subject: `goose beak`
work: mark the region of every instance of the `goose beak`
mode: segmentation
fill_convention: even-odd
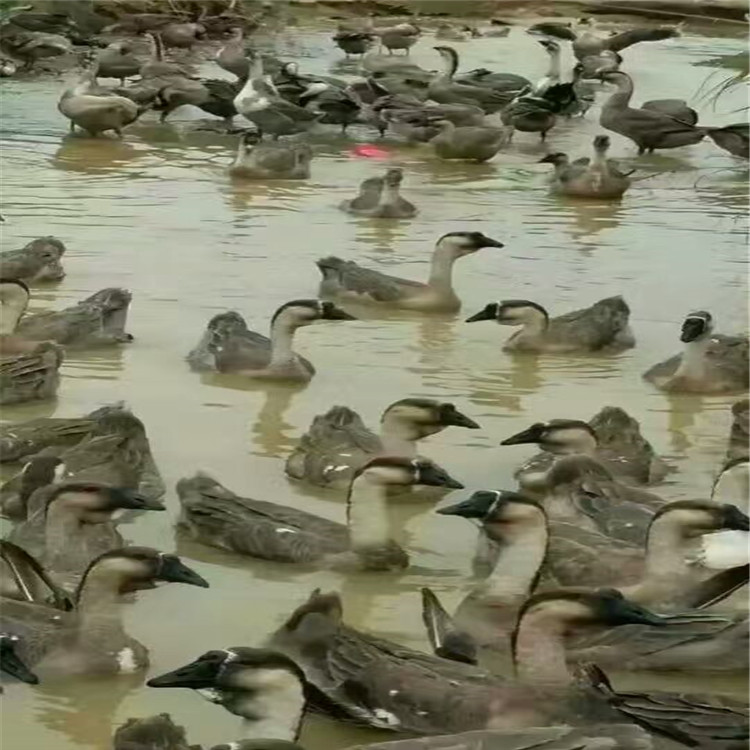
[[[475,492],[467,499],[456,504],[437,509],[437,514],[455,516],[470,519],[484,519],[497,498],[496,493],[480,492]]]
[[[430,486],[443,487],[453,489],[463,489],[464,485],[449,475],[446,471],[434,464],[420,467],[419,484]]]
[[[529,444],[534,444],[539,442],[542,436],[542,426],[536,424],[500,442],[500,445],[506,446],[510,445]]]
[[[108,488],[108,497],[112,508],[117,509],[147,510],[156,511],[164,511],[165,507],[160,503],[131,490],[123,488]]]
[[[660,616],[624,597],[617,591],[618,596],[608,599],[605,611],[600,613],[602,623],[612,626],[635,624],[655,626],[665,626],[669,623],[667,618]]]
[[[209,589],[209,583],[201,576],[196,572],[184,564],[180,559],[173,555],[164,555],[161,559],[162,563],[156,579],[167,582],[177,582]]]
[[[495,319],[495,311],[489,306],[466,319],[465,322],[469,323],[472,322],[486,321]]]
[[[15,652],[15,643],[9,646],[4,644],[0,659],[0,669],[4,672],[19,680],[28,684],[39,684],[39,679],[33,672],[28,669]]]
[[[357,320],[357,317],[351,315],[340,308],[332,304],[328,304],[330,305],[325,307],[322,317],[328,320]]]
[[[722,507],[722,528],[729,530],[750,531],[750,518],[738,508],[733,505],[727,504]]]
[[[704,332],[706,323],[703,318],[693,317],[688,317],[684,322],[682,326],[680,340],[685,343],[690,342],[696,339]]]
[[[504,244],[501,242],[491,238],[483,235],[480,241],[480,247],[483,248],[491,247],[498,248],[503,248]]]
[[[549,154],[539,159],[537,163],[554,163],[554,158],[552,154]]]
[[[156,688],[177,687],[188,688],[197,690],[210,688],[214,686],[220,670],[222,666],[221,662],[198,659],[184,666],[172,671],[150,679],[146,682],[147,686]]]
[[[457,410],[454,410],[442,415],[441,423],[446,426],[457,426],[469,429],[480,429],[480,425],[470,418]]]

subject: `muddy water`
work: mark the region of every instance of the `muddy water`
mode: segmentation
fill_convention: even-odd
[[[129,328],[137,340],[125,349],[68,356],[57,402],[6,409],[4,419],[80,415],[103,403],[125,400],[147,425],[157,460],[169,485],[200,467],[242,494],[293,505],[343,521],[341,495],[303,489],[284,480],[283,460],[314,416],[335,404],[348,404],[374,425],[383,407],[404,396],[424,396],[452,401],[483,426],[483,431],[448,430],[421,448],[472,489],[512,487],[511,472],[531,449],[498,447],[500,440],[534,421],[555,417],[588,418],[605,404],[619,404],[639,419],[647,436],[678,470],[660,491],[668,498],[706,497],[726,446],[730,397],[667,397],[640,381],[645,368],[677,351],[680,319],[691,309],[710,309],[726,333],[746,328],[745,204],[747,168],[709,143],[638,159],[640,181],[619,204],[572,203],[547,195],[545,166],[534,163],[546,152],[533,135],[517,133],[513,146],[486,166],[444,164],[425,150],[385,139],[386,162],[406,168],[405,194],[421,208],[415,220],[381,223],[348,217],[335,208],[362,179],[382,169],[384,163],[351,156],[352,144],[373,136],[355,128],[347,139],[325,131],[317,135],[312,179],[302,183],[232,185],[224,172],[235,147],[233,138],[203,130],[199,111],[181,110],[163,127],[149,115],[121,141],[72,137],[55,107],[62,79],[4,80],[3,248],[14,248],[39,235],[54,234],[65,240],[67,277],[58,285],[35,289],[32,312],[63,307],[105,286],[125,286],[134,292]],[[467,314],[501,298],[532,298],[556,314],[619,293],[631,304],[638,348],[614,358],[561,357],[513,360],[499,350],[509,330],[490,325],[462,325],[461,318],[358,312],[360,322],[318,325],[299,332],[297,349],[317,365],[318,375],[305,389],[260,386],[190,373],[182,360],[211,315],[235,308],[262,332],[275,308],[287,300],[316,295],[316,257],[334,253],[404,277],[426,278],[430,250],[438,235],[462,229],[479,230],[506,243],[505,250],[488,249],[456,264],[456,286]],[[267,564],[175,540],[176,497],[169,493],[169,513],[140,518],[124,529],[131,541],[177,551],[212,583],[207,592],[174,584],[142,595],[127,611],[128,630],[151,649],[152,675],[177,666],[210,648],[257,644],[313,587],[341,590],[349,623],[423,648],[417,589],[429,583],[453,606],[465,592],[474,529],[457,519],[437,517],[424,505],[393,508],[415,566],[402,576],[348,575]],[[147,689],[128,679],[29,686],[14,684],[3,695],[4,735],[9,749],[105,748],[113,727],[128,717],[166,711],[188,728],[191,741],[213,744],[239,736],[238,720],[188,691]],[[637,101],[668,96],[689,99],[706,123],[725,124],[742,118],[729,112],[743,105],[741,92],[722,98],[716,110],[695,95],[713,69],[694,64],[743,50],[742,30],[717,26],[627,53],[627,68],[637,81]],[[539,77],[547,66],[539,47],[518,29],[508,38],[457,43],[465,69],[483,66]],[[299,59],[303,70],[341,74],[340,55],[329,42],[330,28],[306,24],[266,40],[283,57]],[[558,125],[548,147],[582,156],[598,130],[596,113]],[[345,746],[370,734],[312,719],[302,739],[311,750]],[[413,52],[418,62],[435,68],[434,40],[426,36]],[[632,144],[613,136],[613,153],[628,161],[636,156]],[[657,685],[666,681],[632,674],[617,684]],[[741,691],[736,682],[705,680],[705,689]],[[207,62],[203,72],[216,76],[220,70]]]

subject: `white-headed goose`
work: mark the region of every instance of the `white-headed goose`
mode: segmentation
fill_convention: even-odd
[[[414,281],[382,273],[336,257],[329,257],[318,260],[317,264],[323,276],[320,287],[320,294],[338,299],[430,312],[450,312],[460,310],[461,303],[452,286],[453,263],[486,247],[503,248],[503,244],[478,232],[459,232],[447,233],[438,239],[432,257],[430,275],[426,283]]]
[[[346,407],[336,405],[324,414],[315,417],[310,427],[286,461],[285,470],[289,477],[322,487],[348,486],[354,471],[376,455],[389,455],[416,458],[416,443],[451,426],[479,429],[478,424],[457,410],[453,404],[420,398],[406,398],[395,402],[385,409],[381,417],[379,436],[368,429],[357,413]]]
[[[355,318],[339,308],[331,302],[309,299],[290,301],[278,308],[271,319],[270,338],[250,330],[241,315],[234,311],[218,314],[209,321],[205,332],[196,346],[186,357],[191,369],[198,371],[217,371],[223,373],[234,373],[253,378],[298,381],[309,381],[315,373],[315,367],[292,349],[295,330],[321,320],[355,320]]]
[[[500,325],[521,326],[521,330],[513,334],[502,347],[505,351],[565,353],[572,352],[613,352],[633,347],[635,343],[629,324],[630,309],[620,295],[600,300],[592,306],[551,318],[542,306],[529,300],[506,300],[487,304],[483,310],[468,318],[466,322],[494,321]]]
[[[460,489],[462,485],[430,460],[378,456],[354,472],[347,498],[347,523],[343,524],[287,506],[238,496],[214,480],[204,475],[181,479],[176,486],[182,509],[179,526],[190,537],[203,543],[254,557],[282,562],[302,563],[349,564],[371,570],[401,569],[408,565],[408,555],[393,539],[388,516],[387,493],[389,488],[422,485]]]
[[[750,371],[748,341],[748,336],[727,336],[714,333],[714,318],[708,311],[698,311],[688,314],[682,325],[680,339],[685,345],[683,353],[672,357],[650,368],[642,377],[662,390],[674,392],[714,393],[746,391],[750,383]]]

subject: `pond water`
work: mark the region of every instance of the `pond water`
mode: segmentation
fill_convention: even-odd
[[[262,562],[175,540],[175,480],[203,468],[239,494],[285,503],[343,521],[343,493],[309,490],[285,480],[283,461],[314,416],[337,404],[349,405],[372,426],[389,403],[409,395],[448,400],[481,424],[482,431],[450,429],[420,447],[470,488],[513,488],[512,472],[533,447],[501,448],[498,442],[536,420],[589,417],[607,403],[622,406],[640,421],[644,433],[677,470],[658,491],[667,499],[706,498],[725,451],[732,397],[667,396],[640,380],[643,370],[679,350],[680,321],[691,309],[710,309],[725,334],[746,329],[746,165],[709,143],[637,159],[639,180],[619,203],[574,202],[549,195],[547,166],[535,163],[550,149],[588,156],[604,91],[587,116],[560,123],[544,146],[535,135],[517,133],[511,146],[486,165],[441,163],[427,147],[409,147],[388,136],[380,144],[388,158],[368,160],[351,154],[355,142],[375,142],[376,134],[355,126],[345,138],[325,127],[311,137],[316,151],[311,180],[298,183],[231,183],[226,174],[237,138],[198,128],[207,124],[198,110],[180,110],[162,127],[151,113],[127,130],[123,141],[70,136],[56,105],[67,76],[3,80],[3,248],[15,248],[40,235],[55,234],[67,244],[64,281],[33,290],[32,312],[64,307],[106,286],[126,287],[134,293],[128,328],[136,340],[126,348],[68,355],[57,401],[4,409],[4,420],[80,415],[104,403],[124,400],[146,424],[155,455],[169,488],[167,514],[147,515],[122,528],[131,541],[178,552],[212,584],[205,592],[176,584],[143,594],[127,610],[127,629],[151,649],[151,675],[179,666],[208,649],[259,643],[315,586],[342,592],[347,622],[415,647],[427,648],[419,612],[419,586],[431,585],[452,608],[466,592],[475,531],[468,523],[434,514],[430,504],[392,508],[415,567],[401,575],[345,574]],[[459,317],[356,310],[359,322],[311,326],[299,332],[296,348],[317,366],[317,376],[304,388],[245,384],[232,377],[203,378],[189,371],[183,359],[215,312],[236,308],[262,333],[276,307],[291,299],[315,296],[319,279],[315,259],[332,253],[397,275],[425,279],[433,243],[444,232],[476,229],[505,243],[505,249],[486,249],[456,264],[455,286],[465,305]],[[127,718],[166,711],[187,728],[190,741],[212,744],[238,737],[238,720],[189,691],[145,689],[140,678],[28,686],[14,683],[2,696],[6,747],[63,750],[106,747],[113,728]],[[613,357],[511,358],[500,349],[510,329],[461,323],[465,317],[496,299],[525,298],[539,302],[555,315],[619,293],[630,304],[638,348]],[[719,24],[685,30],[681,38],[627,50],[625,66],[636,82],[636,100],[683,97],[699,110],[701,123],[725,124],[742,119],[743,91],[727,95],[714,107],[698,92],[707,76],[727,73],[698,63],[743,51],[744,28]],[[336,205],[387,164],[405,168],[404,192],[421,210],[409,221],[362,220],[339,212]],[[351,74],[329,37],[335,21],[309,18],[260,40],[284,59],[297,59],[304,72]],[[539,77],[546,69],[546,55],[517,27],[508,38],[456,43],[463,70],[481,66]],[[302,737],[307,749],[328,750],[376,735],[311,718]],[[411,53],[427,69],[438,66],[429,32]],[[683,684],[683,679],[624,674],[617,685]],[[634,163],[634,144],[613,135],[612,155]],[[734,681],[707,679],[695,687],[733,692],[745,689]],[[207,60],[200,71],[215,78],[224,72]]]

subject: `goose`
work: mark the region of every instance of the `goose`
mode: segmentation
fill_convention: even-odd
[[[4,674],[9,675],[22,682],[29,684],[38,684],[39,680],[37,676],[29,669],[17,653],[20,642],[20,637],[5,633],[0,633],[0,671]],[[0,685],[0,693],[3,689]]]
[[[123,545],[123,540],[111,521],[117,510],[163,511],[165,507],[130,490],[87,481],[65,481],[53,484],[39,490],[29,499],[30,518],[14,527],[7,539],[39,559],[66,585],[76,582],[94,556]],[[10,595],[4,586],[3,595]]]
[[[380,39],[380,44],[386,48],[391,55],[394,50],[403,50],[407,56],[410,49],[417,41],[421,33],[420,28],[414,24],[406,22],[384,27],[375,27],[370,19],[366,31]]]
[[[418,282],[385,274],[333,256],[318,260],[317,265],[323,277],[320,287],[321,296],[427,312],[454,312],[460,309],[461,303],[452,286],[452,272],[455,261],[463,257],[474,253],[483,248],[503,248],[504,244],[479,232],[469,232],[459,231],[446,234],[439,238],[432,255],[430,275],[426,283]]]
[[[610,139],[606,136],[597,136],[594,140],[594,156],[593,161],[585,157],[577,159],[571,163],[567,155],[558,151],[543,157],[539,162],[553,164],[555,168],[554,176],[551,183],[551,192],[574,197],[609,199],[621,197],[627,190],[631,183],[629,176],[634,170],[623,174],[616,161],[607,158],[607,152],[610,146]]]
[[[109,44],[97,54],[95,73],[98,77],[119,79],[121,85],[125,84],[126,79],[140,74],[142,62],[133,52],[132,46],[124,41],[116,41]]]
[[[217,64],[223,69],[233,74],[238,79],[244,81],[248,78],[250,71],[250,61],[248,57],[249,50],[246,49],[243,29],[240,27],[235,27],[231,29],[229,37],[217,54],[215,59]]]
[[[481,37],[491,37],[500,38],[508,36],[510,34],[511,26],[508,22],[495,18],[489,20],[490,26],[476,29],[477,35]]]
[[[320,701],[319,694],[295,661],[272,649],[232,647],[207,652],[187,665],[150,679],[147,683],[152,688],[179,688],[195,690],[230,713],[243,719],[242,729],[247,738],[216,746],[211,750],[303,750],[297,743],[306,707],[315,708]],[[620,750],[641,750],[650,743],[646,732],[633,724],[602,724],[580,728],[565,726],[549,726],[524,729],[490,729],[431,737],[387,741],[357,746],[350,750],[435,750],[452,748],[464,750],[591,750],[610,741]],[[166,736],[184,742],[184,736],[165,714],[129,722],[117,730],[114,750],[148,750],[152,747],[173,747],[166,744],[142,746],[136,743]],[[173,750],[185,750],[186,746],[179,745]],[[133,738],[136,744],[125,744]]]
[[[416,442],[443,431],[447,426],[457,426],[472,429],[480,429],[477,423],[456,409],[453,404],[422,398],[404,398],[393,403],[385,409],[381,417],[379,436],[366,427],[357,413],[344,406],[334,406],[325,413],[315,417],[311,425],[287,459],[284,469],[288,477],[319,486],[330,487],[348,486],[355,471],[370,458],[379,455],[394,455],[412,458],[417,458]]]
[[[634,346],[635,342],[629,324],[630,309],[621,296],[615,296],[598,301],[594,305],[550,319],[546,310],[539,304],[526,300],[507,300],[487,304],[483,310],[468,318],[466,322],[494,320],[500,325],[522,326],[521,330],[511,336],[502,347],[504,351],[565,353],[574,352],[617,352]]]
[[[507,95],[487,86],[480,86],[453,80],[459,65],[458,53],[452,47],[438,46],[433,48],[441,56],[444,66],[444,70],[433,77],[429,83],[428,91],[430,100],[444,104],[468,104],[481,107],[486,114],[491,114],[500,110],[508,101]]]
[[[457,127],[450,119],[440,120],[440,132],[429,141],[440,158],[448,160],[455,159],[475,161],[481,163],[493,158],[508,141],[508,133],[506,129],[487,126],[471,126]]]
[[[65,37],[59,34],[41,32],[6,26],[3,30],[2,41],[3,47],[15,58],[24,62],[24,68],[32,68],[35,62],[43,59],[65,55],[72,52],[71,42]]]
[[[506,440],[503,444],[535,443],[543,452],[532,457],[513,473],[523,486],[531,486],[538,481],[543,481],[543,474],[559,456],[582,454],[593,458],[604,466],[614,477],[622,479],[629,484],[644,485],[656,484],[665,478],[669,470],[668,465],[657,455],[649,442],[641,435],[639,423],[620,407],[605,406],[587,423],[578,420],[558,419],[543,423],[536,423],[522,433]]]
[[[72,306],[61,310],[40,313],[30,316],[25,316],[18,321],[25,308],[19,304],[15,306],[12,312],[17,322],[15,329],[18,335],[30,340],[51,340],[68,348],[87,348],[116,345],[133,341],[133,336],[125,331],[131,295],[128,290],[117,288],[108,288],[101,290]]]
[[[435,39],[450,41],[466,41],[480,36],[477,30],[467,25],[457,27],[445,22],[440,22],[436,28],[434,33]]]
[[[159,80],[166,81],[171,78],[180,77],[185,77],[188,73],[181,65],[171,62],[164,61],[164,45],[160,33],[148,31],[146,34],[150,44],[150,56],[148,61],[141,66],[140,71],[140,75],[142,79],[147,81],[152,80],[156,81],[158,87]]]
[[[400,219],[414,217],[418,211],[415,205],[401,196],[400,191],[400,186],[403,180],[403,170],[399,168],[388,168],[383,178],[367,178],[360,186],[359,194],[355,199],[343,201],[339,206],[341,210],[355,215],[376,218]]]
[[[391,537],[387,512],[387,488],[421,485],[459,489],[463,486],[430,460],[396,457],[375,457],[354,472],[347,497],[347,525],[282,505],[238,496],[211,478],[200,474],[179,481],[176,487],[182,509],[179,526],[189,537],[206,544],[258,558],[290,563],[326,562],[334,565],[354,563],[365,570],[393,570],[408,567],[408,555]]]
[[[579,35],[568,26],[546,22],[542,22],[529,27],[528,32],[542,34],[564,40],[571,41],[574,55],[580,62],[592,57],[599,57],[608,53],[617,53],[637,43],[651,41],[660,41],[679,36],[679,29],[666,27],[657,28],[643,27],[638,27],[606,37],[602,37],[587,30]]]
[[[642,377],[661,390],[672,392],[717,393],[744,391],[748,389],[750,380],[748,360],[748,336],[727,336],[714,333],[714,318],[708,311],[694,311],[686,317],[682,325],[680,339],[685,345],[683,354],[674,356],[653,366]]]
[[[59,457],[51,455],[41,455],[33,457],[30,461],[26,462],[19,472],[1,485],[0,490],[0,515],[13,520],[24,521],[28,516],[28,501],[36,490],[61,481],[66,469],[65,465]]]
[[[473,86],[489,88],[502,97],[506,104],[511,102],[514,98],[522,92],[531,90],[533,84],[526,78],[517,74],[498,72],[494,72],[485,68],[479,68],[460,74],[455,77],[456,82]]]
[[[142,112],[137,104],[127,97],[113,94],[96,94],[96,73],[92,68],[83,72],[77,83],[64,91],[58,103],[58,111],[70,120],[70,133],[74,132],[77,125],[93,137],[107,131],[114,131],[118,137],[122,138],[122,129],[136,120]]]
[[[748,723],[744,706],[736,702],[655,692],[637,695],[604,693],[578,683],[567,667],[564,637],[591,625],[614,627],[633,624],[667,627],[668,622],[610,589],[593,592],[577,590],[543,592],[529,597],[521,607],[511,641],[516,675],[515,681],[504,680],[476,667],[428,655],[356,630],[342,623],[343,607],[338,595],[315,592],[272,636],[268,645],[290,657],[303,669],[306,678],[336,706],[337,714],[379,728],[429,735],[487,729],[517,729],[559,723],[584,726],[592,722],[619,723],[625,718],[653,731],[696,744],[727,736],[742,736]],[[658,720],[648,706],[659,703]],[[680,707],[679,718],[670,712]]]
[[[443,121],[449,121],[458,128],[475,126],[481,129],[484,125],[484,113],[481,108],[470,104],[438,104],[434,102],[422,102],[412,97],[387,95],[379,98],[370,105],[361,105],[364,119],[378,127],[382,136],[387,128],[411,142],[428,142],[440,133]]]
[[[206,331],[197,345],[187,356],[188,363],[194,371],[216,371],[224,373],[236,373],[255,378],[300,381],[309,381],[315,373],[315,369],[309,361],[295,353],[292,347],[295,330],[321,320],[357,320],[330,302],[305,299],[290,301],[278,308],[271,320],[270,338],[249,330],[242,316],[235,312],[222,313],[213,317],[208,323]]]
[[[125,632],[122,615],[122,605],[127,601],[123,594],[157,587],[157,582],[179,582],[206,588],[210,585],[176,556],[146,547],[126,547],[107,552],[91,561],[80,582],[74,596],[74,609],[70,612],[63,612],[41,605],[4,599],[0,619],[2,631],[21,637],[20,655],[44,680],[77,674],[96,676],[143,671],[148,665],[148,650]]]
[[[229,170],[230,177],[244,179],[306,179],[310,177],[310,163],[313,157],[312,149],[307,144],[297,143],[263,142],[259,133],[251,131],[243,134],[240,138],[238,149],[235,159]]]
[[[340,125],[342,134],[346,133],[348,126],[361,120],[361,108],[356,97],[351,95],[348,87],[341,88],[325,82],[321,81],[311,83],[298,99],[299,104],[316,115],[318,123],[325,124]]]
[[[166,47],[170,47],[190,49],[195,45],[197,41],[204,39],[206,35],[206,28],[199,22],[174,22],[166,25],[160,29],[160,35]],[[205,15],[206,10],[205,6],[200,16]]]
[[[19,250],[11,250],[0,253],[0,279],[11,281],[22,281],[26,283],[59,281],[66,275],[61,261],[66,249],[62,241],[52,236],[48,236],[32,240]]]
[[[371,47],[375,38],[375,34],[364,31],[356,31],[340,26],[336,33],[332,38],[335,43],[345,54],[347,59],[352,55],[364,55]]]
[[[433,649],[448,658],[475,663],[488,651],[490,656],[504,657],[519,608],[536,585],[546,560],[556,550],[549,537],[566,531],[556,527],[549,528],[544,508],[535,501],[512,492],[500,491],[479,491],[461,503],[438,509],[439,514],[480,520],[482,531],[499,550],[494,569],[460,604],[453,618],[449,617],[432,591],[423,589],[423,615]],[[601,631],[593,635],[581,633],[570,642],[567,657],[570,664],[594,660],[598,665],[630,670],[743,671],[748,667],[735,657],[747,637],[747,617],[722,617],[686,612],[666,619],[670,627],[658,630],[636,626]],[[661,609],[675,600],[676,589],[689,594],[691,587],[676,570],[653,570],[657,557],[664,557],[664,544],[671,532],[685,532],[688,525],[696,533],[748,523],[730,506],[714,506],[710,503],[679,501],[664,508],[652,524],[652,533],[663,538],[649,541],[649,566],[643,581],[620,590],[629,601]]]

